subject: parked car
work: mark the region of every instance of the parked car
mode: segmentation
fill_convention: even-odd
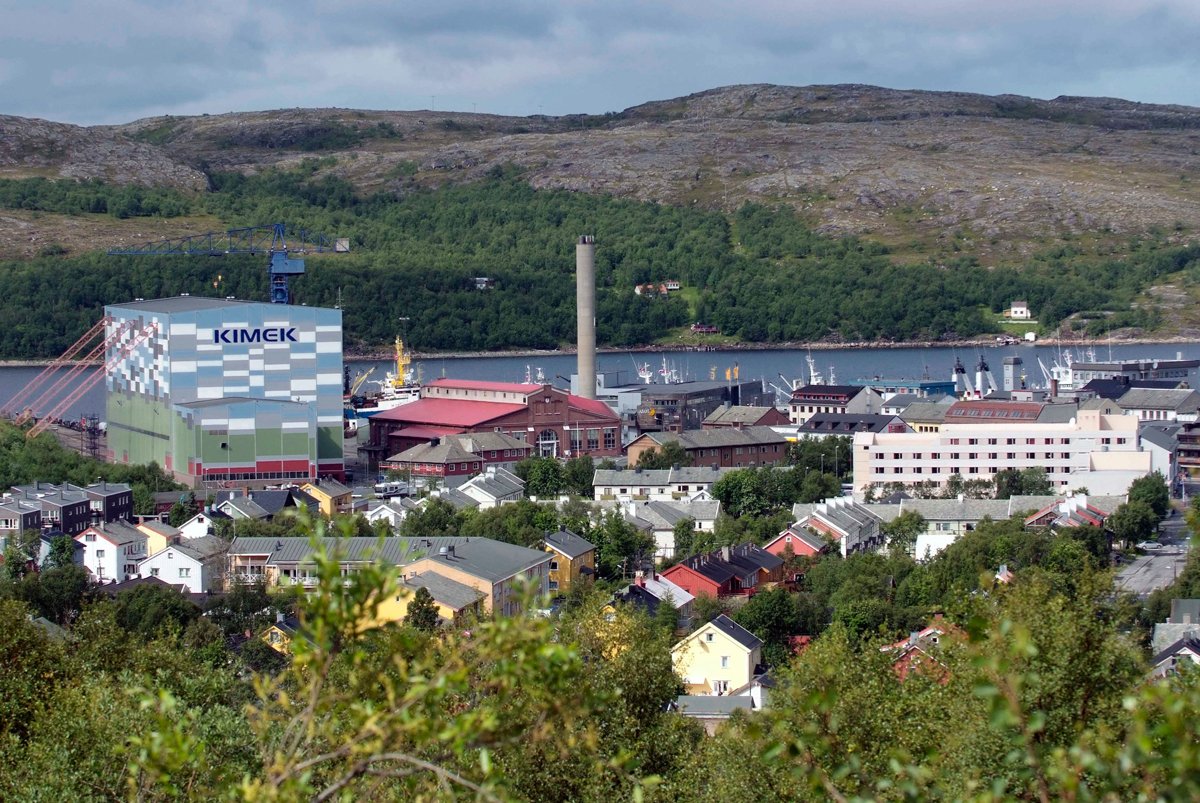
[[[1152,551],[1160,549],[1162,545],[1155,541],[1144,541],[1137,544],[1137,548],[1144,551]]]

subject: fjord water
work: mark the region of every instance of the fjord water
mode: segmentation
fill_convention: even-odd
[[[972,379],[981,356],[1000,382],[1003,357],[1020,356],[1029,385],[1043,385],[1038,359],[1047,367],[1062,359],[1063,346],[1017,344],[1012,346],[875,348],[791,349],[656,352],[650,351],[601,353],[598,358],[598,372],[619,372],[623,383],[637,383],[636,367],[646,363],[656,374],[665,364],[684,378],[693,380],[724,379],[726,370],[736,366],[741,380],[761,379],[784,388],[781,374],[789,380],[808,378],[808,356],[828,382],[831,369],[837,384],[875,377],[949,379],[956,359],[961,360]],[[524,381],[527,371],[535,377],[539,368],[547,382],[565,387],[577,361],[574,354],[547,352],[529,356],[495,355],[427,358],[414,362],[426,382],[443,376],[458,379],[517,382]],[[1091,347],[1095,360],[1164,359],[1200,359],[1200,342],[1147,344],[1098,344]],[[0,367],[0,407],[39,375],[40,367]],[[91,413],[104,417],[104,393],[102,381],[91,388],[60,417],[72,420]],[[392,363],[385,360],[350,360],[351,375],[374,368],[369,381],[382,380]],[[1068,351],[1075,360],[1089,358],[1084,350],[1072,346]],[[99,369],[86,369],[89,376]]]

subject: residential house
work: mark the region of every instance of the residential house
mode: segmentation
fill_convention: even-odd
[[[782,578],[783,560],[750,542],[732,547],[724,547],[711,553],[693,555],[662,571],[662,575],[694,596],[707,595],[714,598],[730,596],[753,595],[765,582],[779,582]]]
[[[156,577],[170,583],[185,586],[190,593],[199,594],[221,591],[225,589],[224,574],[229,542],[215,535],[207,535],[170,543],[163,549],[142,560],[137,569],[142,576]]]
[[[853,497],[836,497],[807,507],[788,529],[794,531],[808,529],[814,531],[828,541],[836,544],[843,556],[856,552],[868,552],[877,550],[886,545],[880,527],[883,520],[865,506],[854,501]],[[784,549],[777,543],[778,537],[773,544],[777,550]],[[785,531],[783,544],[787,545],[787,531]],[[796,541],[793,551],[802,547]]]
[[[351,489],[336,480],[329,478],[322,478],[302,484],[300,490],[317,500],[321,515],[330,518],[336,515],[350,512],[352,496]]]
[[[1157,653],[1151,660],[1153,677],[1160,678],[1166,677],[1180,672],[1180,666],[1187,665],[1193,669],[1200,664],[1200,639],[1193,637],[1186,637],[1178,640]]]
[[[1161,623],[1156,623],[1152,634],[1151,649],[1155,654],[1160,653],[1173,643],[1187,637],[1200,638],[1200,599],[1183,599],[1177,598],[1171,600],[1171,610],[1167,620]]]
[[[475,475],[459,486],[457,490],[477,501],[481,510],[491,509],[503,503],[516,501],[525,497],[525,482],[503,467],[492,465],[486,467],[483,473]]]
[[[1054,501],[1025,518],[1024,523],[1026,528],[1055,528],[1064,527],[1071,528],[1085,526],[1103,527],[1110,512],[1089,503],[1087,494],[1073,494]]]
[[[789,400],[789,421],[794,424],[802,424],[817,413],[835,414],[853,414],[876,413],[882,408],[882,397],[874,388],[851,385],[822,385],[807,385],[794,389]]]
[[[410,476],[415,485],[428,484],[432,479],[447,487],[456,487],[482,472],[491,469],[510,469],[518,462],[530,456],[534,447],[530,444],[501,432],[481,432],[475,433],[441,435],[414,445],[380,463],[380,470],[401,472]]]
[[[91,502],[84,492],[67,489],[48,483],[34,483],[29,485],[13,487],[7,496],[9,500],[19,500],[40,506],[42,511],[42,526],[60,530],[71,536],[79,534],[92,523]]]
[[[118,520],[88,527],[73,537],[75,541],[83,545],[82,563],[97,582],[120,582],[138,574],[138,563],[147,556],[147,537],[131,524]]]
[[[146,555],[153,555],[161,551],[171,544],[179,541],[182,537],[179,529],[156,519],[145,519],[133,525],[146,537]]]
[[[542,548],[553,555],[549,565],[548,589],[551,593],[568,591],[572,585],[581,581],[589,582],[595,579],[595,565],[596,549],[595,545],[564,527],[556,531],[546,532],[542,542]]]
[[[911,405],[917,403],[925,403],[929,401],[937,401],[917,393],[897,393],[889,396],[885,395],[884,399],[880,407],[879,413],[886,416],[899,416]]]
[[[287,512],[306,508],[311,515],[317,515],[320,510],[319,501],[297,488],[246,489],[217,491],[214,497],[214,505],[218,506],[227,500],[243,497],[252,499],[257,507],[267,514],[261,517],[257,512],[251,516],[236,516],[240,518],[261,518],[271,522],[278,516]]]
[[[321,546],[337,558],[343,574],[349,574],[371,563],[401,567],[404,582],[430,572],[475,589],[484,595],[483,611],[509,614],[519,611],[522,601],[517,591],[518,579],[523,577],[534,586],[535,594],[547,594],[551,554],[489,539],[472,537],[398,538],[351,537],[323,539]],[[228,553],[227,582],[263,582],[270,586],[299,585],[308,589],[316,584],[312,560],[314,545],[308,537],[252,538],[234,538]],[[395,621],[406,615],[409,595],[398,592],[394,597],[382,601],[379,613],[380,621]]]
[[[280,611],[276,616],[276,621],[267,627],[259,637],[273,649],[284,655],[290,656],[292,652],[292,643],[297,639],[308,639],[297,616],[287,616]]]
[[[210,512],[200,512],[182,524],[178,528],[181,539],[186,540],[215,534],[215,522]]]
[[[593,478],[594,497],[596,501],[675,501],[693,498],[701,492],[709,492],[715,483],[733,469],[710,466],[691,466],[659,470],[641,469],[597,469]]]
[[[828,540],[807,527],[798,523],[791,525],[774,538],[763,545],[763,549],[785,560],[791,557],[812,557],[828,549],[831,544]]]
[[[1031,320],[1031,314],[1027,302],[1022,300],[1017,300],[1012,302],[1011,306],[1003,312],[1003,317],[1014,320]]]
[[[407,610],[417,589],[424,588],[429,592],[438,612],[440,623],[452,625],[460,624],[469,617],[483,615],[485,593],[477,588],[431,571],[406,576],[401,582],[403,590],[395,596],[393,603],[395,612],[388,613],[388,618],[380,617],[386,621],[399,621],[407,617]]]
[[[633,583],[614,593],[610,605],[620,603],[640,608],[653,618],[661,604],[670,604],[677,612],[677,628],[682,631],[690,629],[694,613],[694,596],[662,575],[651,571],[638,571]]]
[[[374,500],[368,507],[364,515],[368,521],[373,524],[379,521],[386,521],[388,525],[393,531],[397,529],[409,513],[422,507],[422,503],[409,497],[394,497],[382,500]]]
[[[549,567],[553,557],[547,552],[530,549],[485,538],[466,538],[455,544],[449,544],[406,566],[404,574],[406,578],[425,572],[433,572],[484,593],[483,608],[486,612],[513,615],[519,613],[523,606],[520,589],[520,584],[529,583],[536,595],[545,596],[549,591]]]
[[[40,531],[42,527],[42,506],[23,499],[12,498],[0,502],[0,538],[4,538],[19,534],[28,530],[35,530]]]
[[[109,522],[119,520],[130,520],[134,519],[132,488],[127,484],[100,481],[83,487],[65,484],[64,489],[80,492],[86,495],[89,500],[93,521]]]
[[[789,423],[787,415],[774,406],[753,406],[731,405],[727,403],[716,409],[705,418],[701,425],[701,429],[707,429],[730,428],[739,429],[751,426],[784,426]]]
[[[775,682],[769,670],[756,675],[748,684],[729,692],[730,697],[748,697],[751,701],[753,710],[763,710],[768,706],[770,691],[775,688]]]
[[[689,635],[672,647],[672,661],[676,673],[682,677],[688,695],[724,695],[747,684],[754,678],[761,663],[761,650],[763,641],[725,615],[721,614]]]
[[[880,651],[889,654],[892,659],[893,668],[900,680],[904,680],[914,672],[918,672],[943,683],[949,678],[949,671],[938,655],[942,644],[947,638],[961,637],[961,632],[953,625],[942,618],[940,614],[934,616],[933,621],[923,629],[911,632],[906,639],[881,647]]]
[[[215,512],[234,521],[246,519],[260,521],[269,521],[272,517],[271,513],[256,501],[252,492],[234,496],[217,501],[213,508]]]
[[[692,531],[711,533],[720,514],[721,504],[718,500],[684,500],[680,501],[632,501],[621,504],[622,513],[627,520],[644,525],[639,527],[653,536],[656,546],[656,561],[673,560],[676,554],[675,529],[681,521],[690,520]]]
[[[749,713],[753,708],[753,700],[747,695],[714,696],[701,694],[702,695],[680,695],[671,707],[681,715],[698,721],[704,728],[707,735],[713,736],[722,724],[728,721],[735,711],[741,710]]]
[[[714,429],[677,432],[647,432],[632,441],[626,449],[627,459],[630,464],[636,464],[644,452],[657,450],[668,442],[676,442],[690,458],[693,467],[712,466],[739,468],[774,465],[784,462],[787,455],[788,439],[770,426],[749,426],[738,429],[725,427]]]

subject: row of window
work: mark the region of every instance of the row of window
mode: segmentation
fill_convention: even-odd
[[[945,468],[938,466],[925,467],[921,466],[904,467],[896,466],[892,468],[891,474],[902,474],[906,473],[917,474],[929,473],[934,475],[945,473],[951,475],[963,473],[959,466],[950,466]],[[968,466],[966,474],[977,474],[981,473],[996,474],[1006,468],[998,466],[985,466],[983,472],[979,466]],[[1070,473],[1070,467],[1059,466],[1057,467],[1044,467],[1045,473]],[[886,466],[875,466],[873,470],[875,474],[886,474]],[[925,472],[924,468],[928,468],[928,472]]]

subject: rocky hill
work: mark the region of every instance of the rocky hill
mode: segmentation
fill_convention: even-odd
[[[1117,99],[1061,97],[1048,101],[1020,97],[895,90],[855,85],[795,87],[752,85],[721,88],[603,115],[508,117],[455,112],[306,109],[145,119],[116,127],[82,127],[0,116],[0,178],[32,175],[97,178],[201,190],[208,170],[254,171],[315,156],[333,156],[327,168],[368,190],[397,190],[475,179],[496,166],[518,165],[533,185],[732,210],[746,198],[791,204],[824,232],[863,234],[886,242],[901,258],[953,253],[973,254],[985,263],[1015,259],[1028,250],[1060,239],[1103,234],[1122,236],[1152,229],[1188,234],[1200,210],[1200,108],[1137,104]]]

